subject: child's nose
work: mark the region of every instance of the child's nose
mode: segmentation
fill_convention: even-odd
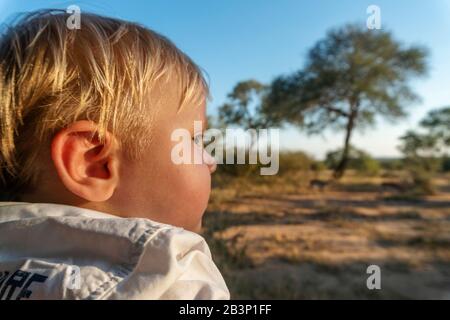
[[[203,150],[203,158],[204,162],[208,167],[210,171],[211,174],[215,172],[217,167],[217,163],[214,157],[213,157],[205,150]]]
[[[215,161],[213,165],[208,165],[209,169],[211,174],[215,172],[217,168],[217,164]]]

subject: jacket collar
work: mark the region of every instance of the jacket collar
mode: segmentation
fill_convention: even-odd
[[[29,218],[58,217],[77,217],[75,216],[101,219],[112,218],[121,219],[120,217],[97,211],[73,206],[49,203],[38,203],[16,202],[0,202],[0,222],[12,221]]]

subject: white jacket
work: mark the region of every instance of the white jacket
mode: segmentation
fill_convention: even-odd
[[[0,203],[0,299],[229,299],[229,291],[218,269],[212,260],[210,251],[204,239],[197,234],[172,226],[140,218],[122,218],[95,211],[66,205],[19,203]]]

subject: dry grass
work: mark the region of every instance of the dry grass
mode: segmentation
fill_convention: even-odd
[[[352,175],[322,192],[309,190],[302,174],[285,177],[266,178],[255,181],[234,179],[224,182],[213,190],[212,200],[205,218],[205,235],[212,248],[214,258],[222,271],[229,285],[233,298],[270,299],[334,299],[445,298],[450,299],[450,177],[439,177],[435,182],[439,191],[436,195],[410,200],[385,200],[397,193],[384,191],[380,186],[385,177],[364,177]],[[371,264],[380,265],[382,274],[382,289],[373,291],[366,288],[366,268]],[[395,175],[388,178],[395,181]]]

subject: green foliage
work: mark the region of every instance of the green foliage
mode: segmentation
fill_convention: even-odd
[[[450,172],[450,157],[448,156],[447,156],[442,159],[442,163],[441,170],[444,172]]]
[[[429,134],[424,134],[418,133],[410,130],[405,133],[401,138],[402,144],[399,148],[402,153],[408,158],[426,158],[433,157],[439,150],[437,137],[433,135]]]
[[[251,129],[265,128],[270,125],[270,119],[262,115],[261,110],[263,104],[265,103],[268,87],[255,80],[246,80],[238,83],[228,95],[228,100],[226,103],[219,107],[219,123],[223,126],[236,125],[244,129]]]
[[[395,40],[389,32],[374,32],[351,24],[342,28],[330,31],[325,38],[319,41],[309,52],[305,68],[291,75],[278,77],[272,84],[272,90],[269,96],[269,103],[264,110],[270,117],[272,110],[284,114],[287,121],[302,124],[312,133],[320,132],[331,125],[340,128],[345,127],[348,118],[352,112],[357,112],[356,116],[358,120],[357,126],[372,124],[377,114],[393,119],[403,116],[406,112],[405,107],[417,98],[407,84],[409,77],[414,75],[419,76],[424,74],[427,68],[425,63],[426,49],[419,47],[405,47]],[[356,110],[352,110],[352,106],[357,106]]]
[[[284,152],[280,154],[279,165],[279,174],[282,175],[288,174],[300,171],[308,171],[312,169],[316,162],[310,156],[303,152],[297,151],[299,152]]]
[[[435,137],[443,148],[450,146],[450,107],[444,107],[444,108],[433,110],[429,112],[425,119],[422,120],[420,124],[422,127],[428,129],[430,135]]]
[[[279,154],[279,170],[277,175],[282,176],[292,174],[299,171],[320,170],[324,167],[319,164],[311,157],[305,153],[300,151],[294,152],[283,152]],[[247,178],[260,176],[260,168],[267,166],[260,164],[259,160],[257,164],[249,164],[248,161],[249,153],[246,149],[245,156],[246,161],[245,164],[237,164],[237,150],[235,148],[233,164],[226,164],[226,155],[227,151],[224,152],[223,160],[223,164],[218,165],[217,172],[218,175],[225,175],[233,177],[242,177]]]
[[[410,150],[408,144],[416,144],[415,139],[407,138],[405,135],[404,140],[404,149],[405,156],[404,161],[405,167],[410,177],[411,182],[414,189],[409,191],[414,195],[420,195],[433,194],[435,190],[432,184],[432,177],[435,172],[438,171],[442,160],[429,154],[426,156],[419,154],[419,151],[415,150]],[[408,137],[412,137],[410,134]]]
[[[394,39],[391,33],[384,31],[374,31],[354,25],[349,25],[332,30],[309,51],[305,68],[293,74],[278,77],[272,82],[270,91],[261,109],[265,116],[276,123],[289,123],[303,127],[311,134],[322,133],[326,128],[345,129],[346,135],[342,157],[335,169],[342,174],[347,164],[348,151],[353,130],[374,124],[376,116],[382,116],[390,120],[398,119],[406,114],[406,107],[418,98],[407,83],[411,77],[424,75],[427,70],[426,60],[427,52],[424,48],[416,46],[406,46]]]
[[[435,189],[432,182],[432,175],[429,171],[419,168],[416,169],[411,171],[412,182],[414,187],[413,188],[412,193],[419,195],[426,195],[433,194],[435,193]]]
[[[401,170],[404,168],[404,164],[402,159],[382,159],[378,161],[382,169],[390,171]]]
[[[233,150],[228,149],[224,150],[222,164],[218,165],[217,170],[217,174],[223,174],[234,177],[248,177],[254,175],[259,175],[260,171],[261,165],[259,161],[255,164],[249,164],[249,151],[245,149],[245,159],[246,159],[244,164],[237,164],[238,153],[243,151],[241,149],[235,148],[233,152],[234,152],[233,156],[233,160],[231,164],[226,164],[227,153],[229,153]]]
[[[348,157],[348,168],[355,170],[360,174],[371,175],[377,175],[380,170],[380,165],[378,161],[374,159],[367,153],[363,151],[350,146]],[[334,170],[339,164],[342,157],[343,149],[332,151],[326,154],[325,164],[331,169]]]
[[[327,169],[325,162],[321,161],[316,161],[312,163],[311,168],[312,171],[319,172],[323,171]]]
[[[443,108],[430,111],[424,119],[420,123],[421,128],[426,130],[425,134],[410,130],[401,138],[402,143],[399,148],[405,156],[404,163],[409,172],[413,184],[419,193],[428,194],[432,194],[434,190],[431,180],[431,176],[438,171],[444,171],[448,170],[448,150],[450,146],[450,107]]]
[[[444,108],[432,110],[427,115],[420,123],[421,129],[427,130],[425,133],[421,133],[411,130],[407,131],[405,135],[401,137],[402,143],[400,149],[407,158],[432,157],[443,157],[448,156],[448,152],[450,147],[450,107],[444,107]]]

